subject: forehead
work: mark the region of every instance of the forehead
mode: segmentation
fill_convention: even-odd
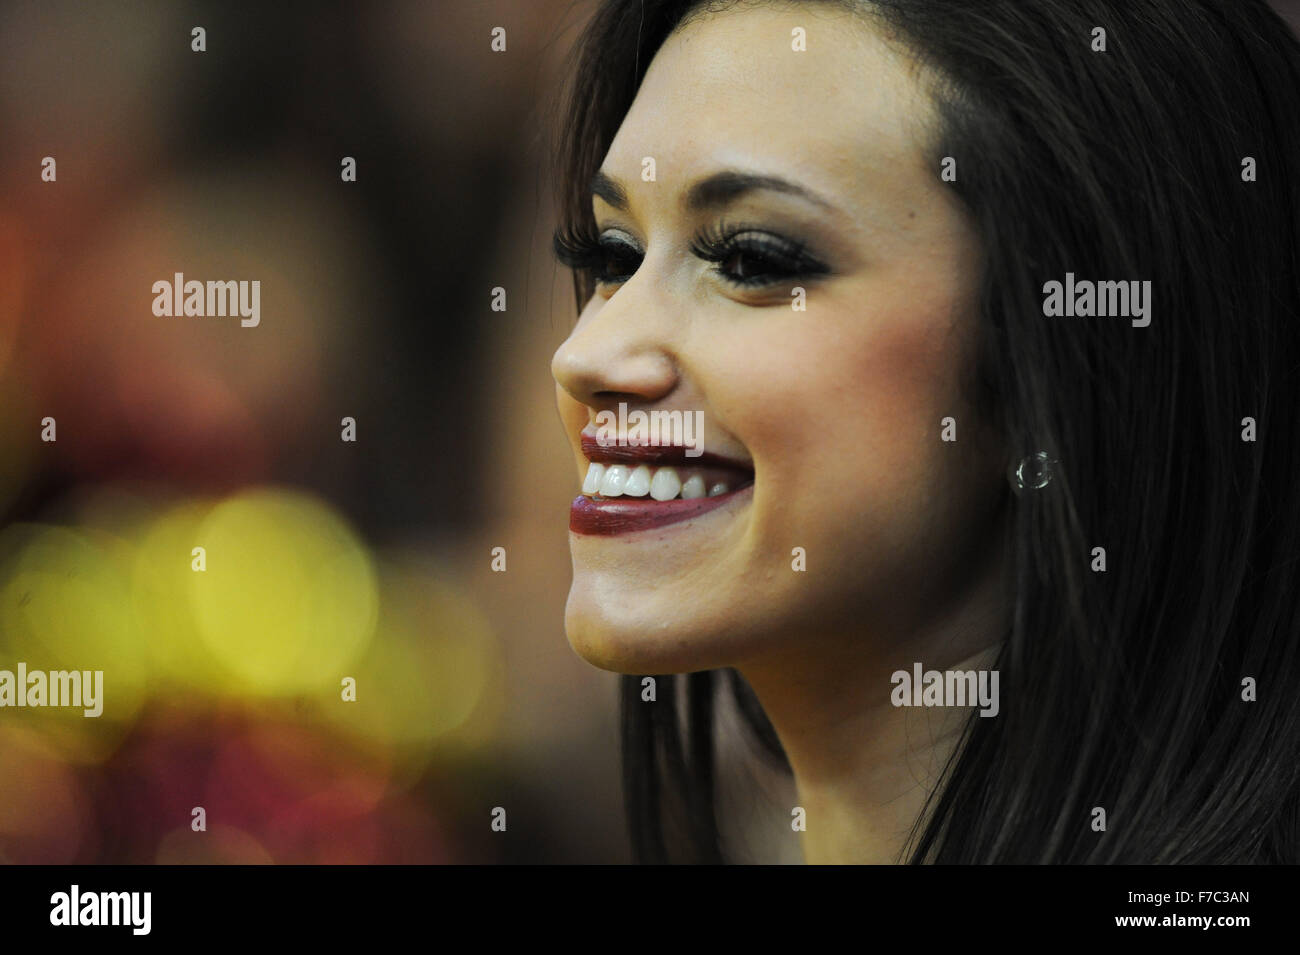
[[[659,49],[609,150],[603,168],[636,190],[644,157],[654,157],[657,180],[685,183],[726,165],[786,175],[850,208],[853,196],[905,187],[930,188],[938,174],[928,168],[924,145],[934,114],[918,73],[899,47],[888,42],[860,16],[815,2],[803,5],[736,7],[688,22],[671,35]],[[796,28],[802,28],[806,49],[795,49]]]

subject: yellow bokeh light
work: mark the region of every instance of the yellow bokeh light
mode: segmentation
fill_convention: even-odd
[[[18,523],[0,531],[0,667],[12,671],[21,661],[28,671],[102,671],[101,714],[87,718],[82,707],[23,707],[6,714],[38,729],[70,758],[85,762],[100,762],[118,745],[146,700],[150,670],[142,636],[133,616],[129,590],[120,562],[121,549],[97,535],[55,526]]]
[[[188,590],[199,633],[215,658],[249,691],[269,695],[293,694],[337,685],[343,671],[365,649],[373,634],[377,613],[377,582],[369,552],[349,527],[331,508],[305,493],[278,489],[257,489],[228,499],[215,506],[199,527],[191,549],[174,556],[194,567],[193,547],[202,547],[205,570],[191,570]]]
[[[356,678],[356,702],[327,704],[323,710],[334,723],[356,737],[383,745],[393,754],[396,776],[409,781],[436,748],[455,748],[493,723],[501,703],[502,651],[488,621],[465,592],[439,579],[445,569],[429,562],[405,565],[396,561],[382,565],[383,606],[375,641],[350,674]]]
[[[159,678],[174,684],[216,693],[228,689],[229,680],[223,668],[204,640],[194,614],[189,591],[192,574],[190,552],[199,536],[199,528],[211,512],[212,502],[184,501],[166,510],[144,530],[140,538],[132,570],[132,587],[134,607],[142,632],[146,634],[151,658]]]

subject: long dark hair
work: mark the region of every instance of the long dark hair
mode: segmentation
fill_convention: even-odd
[[[1048,486],[1017,498],[1012,519],[1012,614],[1000,655],[1002,711],[996,719],[971,719],[904,852],[913,862],[1224,863],[1300,862],[1300,207],[1300,44],[1262,0],[840,0],[902,43],[926,69],[941,124],[931,145],[936,176],[943,156],[957,160],[956,191],[979,232],[986,255],[980,297],[982,395],[1013,459],[1044,449],[1054,461]],[[660,678],[658,703],[642,703],[639,676],[621,677],[625,792],[635,853],[643,862],[724,860],[714,806],[714,709],[719,682],[730,689],[755,734],[781,760],[780,744],[745,682],[732,670]],[[671,31],[692,16],[733,4],[672,0],[605,0],[580,37],[556,154],[561,229],[593,225],[589,186],[655,52]],[[1043,284],[1069,272],[1082,279],[1151,280],[1152,320],[1138,329],[1128,319],[1044,317]],[[579,304],[594,293],[591,275],[573,275]],[[1094,806],[1106,811],[1105,831],[1092,827]],[[1106,571],[1094,569],[1096,547],[1105,548]],[[1095,27],[1104,28],[1106,50],[1094,50]]]

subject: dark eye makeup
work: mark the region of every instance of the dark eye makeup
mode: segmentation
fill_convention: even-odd
[[[758,289],[795,279],[825,274],[831,270],[811,254],[803,244],[753,224],[724,222],[699,230],[691,240],[690,249],[698,258],[714,264],[713,272],[735,288]],[[616,233],[598,233],[586,226],[557,229],[553,239],[553,249],[558,260],[567,267],[588,272],[599,285],[616,285],[631,279],[645,254],[626,238]]]

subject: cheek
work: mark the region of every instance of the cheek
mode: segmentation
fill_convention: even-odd
[[[797,481],[803,487],[833,483],[862,490],[873,487],[900,489],[925,480],[953,457],[951,444],[941,441],[942,418],[956,418],[958,440],[976,435],[973,413],[965,404],[959,384],[966,372],[970,350],[954,325],[942,317],[909,310],[892,314],[862,313],[856,323],[840,322],[815,331],[803,326],[794,334],[783,333],[743,355],[747,394],[736,394],[730,403],[742,411],[747,421],[736,429],[764,468],[764,476],[780,484]]]
[[[731,404],[746,411],[736,430],[759,462],[758,477],[767,503],[754,530],[773,561],[796,545],[818,552],[823,566],[856,568],[839,582],[854,587],[908,586],[960,534],[986,484],[975,450],[976,418],[963,399],[961,384],[973,355],[968,327],[953,322],[947,302],[924,307],[844,311],[840,320],[783,329],[756,348],[746,347],[748,395],[734,395]],[[942,441],[943,418],[956,419],[956,442]]]

